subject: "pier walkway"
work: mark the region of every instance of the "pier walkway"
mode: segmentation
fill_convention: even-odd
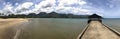
[[[116,31],[111,28],[110,28],[107,26],[98,21],[91,21],[88,25],[83,31],[77,38],[78,39],[120,39],[120,35],[119,32]]]

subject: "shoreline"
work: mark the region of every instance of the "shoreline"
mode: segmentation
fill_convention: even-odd
[[[25,22],[29,22],[28,21],[27,19],[19,18],[14,18],[2,19],[0,17],[0,39],[13,39],[14,34],[15,36],[16,30],[13,28],[17,27],[19,27],[15,25],[19,25]]]
[[[28,20],[27,19],[19,18],[15,18],[3,19],[0,18],[0,28],[13,27],[15,25],[20,24],[24,22],[28,22]]]

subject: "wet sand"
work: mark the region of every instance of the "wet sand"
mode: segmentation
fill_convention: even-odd
[[[87,29],[81,39],[120,39],[120,36],[117,35],[113,32],[100,23],[101,22],[96,21],[92,21]]]
[[[0,19],[0,39],[13,39],[16,32],[17,31],[13,28],[18,26],[15,26],[23,23],[23,22],[27,22],[27,19],[17,18],[12,19],[14,18],[12,18],[8,18],[10,19]]]

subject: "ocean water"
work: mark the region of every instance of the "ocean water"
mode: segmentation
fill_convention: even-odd
[[[120,31],[120,19],[103,19],[103,23],[110,27],[111,28],[112,28],[118,31],[119,33]]]
[[[15,27],[7,29],[6,32],[7,34],[3,37],[8,37],[4,39],[6,39],[10,38],[10,39],[14,38],[12,39],[76,39],[77,37],[87,25],[87,20],[89,19],[75,19],[61,18],[29,18],[28,17],[29,21],[24,23],[20,25],[14,25],[19,27]],[[103,19],[103,23],[106,25],[107,25],[112,28],[120,32],[120,19]]]
[[[19,34],[21,35],[17,36],[18,39],[76,39],[76,38],[81,32],[85,27],[87,24],[87,19],[72,19],[58,18],[33,18],[28,20],[30,21],[28,22],[27,23],[22,26],[24,26],[21,30]]]

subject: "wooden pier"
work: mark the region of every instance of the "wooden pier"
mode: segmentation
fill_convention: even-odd
[[[98,21],[91,21],[86,27],[83,31],[77,38],[78,39],[120,39],[120,33],[113,29],[105,25]]]

